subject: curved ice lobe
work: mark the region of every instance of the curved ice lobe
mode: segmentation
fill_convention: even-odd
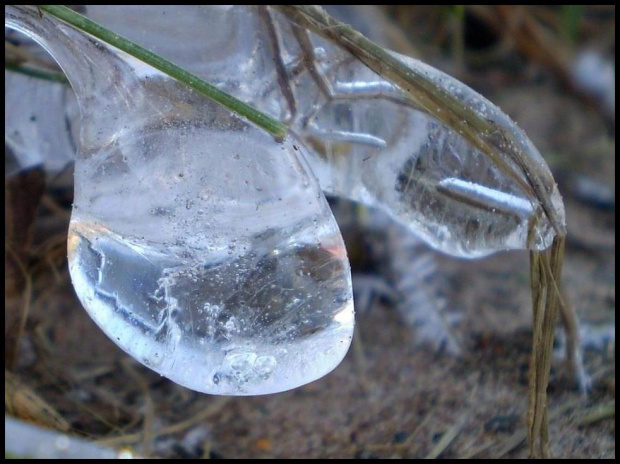
[[[311,164],[326,192],[381,208],[437,249],[456,256],[475,257],[506,249],[546,249],[557,232],[547,215],[549,203],[555,218],[564,226],[564,211],[560,195],[545,162],[525,134],[493,104],[460,82],[416,60],[393,53],[401,61],[421,74],[441,92],[452,96],[486,122],[494,130],[477,135],[496,152],[494,158],[482,152],[460,133],[423,109],[400,88],[381,78],[360,63],[344,58],[345,53],[332,47],[330,58],[332,66],[327,73],[335,93],[321,103],[305,127],[295,128],[312,150]],[[547,206],[540,201],[540,193],[548,198]],[[330,47],[323,40],[320,47]]]
[[[507,190],[498,190],[491,204],[495,203],[494,210],[505,215],[520,211],[523,220],[527,219],[530,223],[526,230],[526,248],[539,250],[548,248],[556,233],[565,234],[565,215],[564,206],[556,184],[547,164],[532,142],[514,121],[488,100],[464,84],[420,61],[391,52],[398,59],[413,69],[417,67],[442,92],[449,95],[487,124],[487,129],[479,131],[477,137],[497,152],[491,155],[484,153],[490,160],[491,165],[500,172],[501,177],[510,179],[519,185],[521,192],[520,198],[512,194],[509,179],[503,180]],[[471,200],[475,203],[475,199],[486,185],[482,182],[477,189],[472,190]],[[523,201],[528,201],[532,206],[529,214],[525,214],[522,207]],[[531,241],[527,234],[532,234]],[[518,237],[524,238],[521,232]]]
[[[75,291],[90,316],[117,345],[151,369],[188,388],[211,394],[250,395],[274,393],[298,387],[326,375],[340,363],[350,346],[354,322],[350,269],[342,237],[330,209],[296,142],[287,138],[282,143],[199,93],[113,48],[31,7],[9,6],[5,10],[5,23],[39,42],[58,61],[75,90],[81,114],[79,146],[75,164],[75,195],[68,237],[69,268]]]
[[[201,148],[194,156],[182,151],[178,157],[168,155],[170,132],[150,141],[144,149],[141,143],[126,145],[100,163],[93,158],[76,162],[76,201],[69,232],[71,276],[77,293],[90,315],[119,346],[149,367],[180,384],[199,391],[215,394],[248,395],[272,393],[300,386],[327,374],[342,360],[351,340],[353,321],[350,272],[342,238],[318,185],[301,170],[303,163],[295,159],[291,141],[283,147],[261,132],[249,130],[237,135],[210,131],[190,135],[189,145]],[[98,186],[97,179],[120,159],[148,155],[147,161]],[[226,164],[229,154],[237,161]]]

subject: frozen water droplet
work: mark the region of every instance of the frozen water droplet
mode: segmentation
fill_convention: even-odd
[[[82,128],[75,168],[75,205],[70,223],[68,247],[70,273],[78,297],[96,323],[123,349],[161,374],[192,389],[215,394],[250,395],[280,392],[312,381],[331,371],[346,354],[353,328],[353,312],[349,266],[344,245],[333,216],[302,154],[293,148],[292,142],[276,143],[268,134],[231,115],[227,110],[137,61],[47,16],[41,21],[36,8],[10,7],[8,25],[26,32],[45,45],[67,72],[78,98],[82,114]],[[323,354],[330,346],[336,347],[332,355]]]

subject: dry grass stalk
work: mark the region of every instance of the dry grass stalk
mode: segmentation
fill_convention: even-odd
[[[528,441],[530,445],[530,455],[534,457],[549,457],[547,403],[547,387],[549,379],[554,331],[560,300],[559,286],[566,230],[561,215],[552,203],[550,195],[554,182],[549,172],[536,164],[514,139],[513,134],[480,117],[452,96],[441,92],[428,77],[412,69],[350,27],[327,14],[322,8],[314,6],[287,6],[278,8],[296,24],[309,30],[349,52],[378,74],[401,87],[406,92],[414,104],[463,135],[466,140],[490,158],[504,173],[517,181],[525,191],[534,195],[557,234],[550,251],[531,253],[531,277],[534,315],[533,346],[529,391],[528,426]],[[501,151],[483,135],[498,130],[507,142]],[[574,312],[571,307],[564,307],[564,321],[575,321]],[[507,158],[515,163],[526,177],[525,183],[507,162]],[[573,332],[568,329],[568,338],[573,337],[572,344],[576,343]]]

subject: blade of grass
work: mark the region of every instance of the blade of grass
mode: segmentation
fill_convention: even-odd
[[[461,418],[444,433],[439,441],[433,448],[425,457],[425,459],[437,459],[452,443],[461,431],[463,427],[464,423],[464,418]]]
[[[257,110],[251,106],[235,98],[184,69],[143,47],[121,36],[78,13],[64,6],[58,5],[38,5],[39,9],[72,26],[117,48],[185,84],[211,99],[221,104],[238,115],[247,119],[268,132],[278,139],[282,139],[287,134],[287,127],[280,122]]]
[[[17,65],[5,62],[5,70],[22,74],[27,76],[52,82],[64,84],[68,84],[69,83],[67,79],[64,74],[41,70],[33,68],[20,65]]]
[[[585,414],[582,418],[578,419],[577,423],[581,426],[585,426],[594,424],[600,421],[608,419],[615,417],[615,399],[613,401],[588,409]]]

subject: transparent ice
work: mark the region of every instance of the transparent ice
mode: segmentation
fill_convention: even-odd
[[[89,7],[89,15],[109,27],[184,66],[242,100],[286,123],[307,148],[308,160],[324,192],[381,208],[437,249],[456,256],[475,257],[506,249],[547,249],[556,232],[542,212],[538,199],[522,186],[528,184],[525,171],[509,158],[502,161],[517,175],[517,179],[506,174],[504,169],[465,140],[461,135],[416,106],[401,89],[376,74],[348,53],[323,39],[298,28],[274,8],[235,6],[193,10],[174,7],[140,10],[140,18],[128,7],[124,15],[105,7]],[[482,135],[501,149],[504,142],[502,132],[512,134],[520,148],[545,175],[547,193],[562,219],[564,215],[562,201],[544,160],[523,132],[492,103],[455,79],[417,60],[394,53],[406,65],[424,75],[440,90],[453,96],[497,127],[497,132]],[[164,42],[156,32],[170,26],[171,17],[181,22],[183,33],[194,38],[176,36]],[[534,228],[534,243],[528,243],[528,230]],[[200,19],[192,22],[190,10]]]
[[[48,18],[41,20],[36,9],[7,9],[9,25],[30,34],[48,49],[67,73],[79,102],[82,119],[79,150],[75,166],[75,198],[68,239],[69,267],[76,293],[93,319],[120,347],[154,370],[189,388],[209,393],[241,395],[265,394],[290,389],[317,379],[333,369],[345,355],[353,332],[353,310],[349,266],[342,238],[330,210],[303,157],[290,139],[278,144],[267,133],[233,116],[230,112],[157,71]]]
[[[399,87],[382,78],[345,51],[291,23],[275,9],[262,7],[123,6],[119,7],[88,6],[87,14],[102,24],[186,68],[238,98],[288,124],[292,138],[279,146],[264,134],[150,68],[31,9],[7,9],[9,24],[42,42],[68,74],[82,107],[80,149],[76,164],[76,200],[70,233],[71,271],[78,295],[93,317],[120,346],[157,371],[188,387],[213,393],[252,394],[284,390],[317,378],[332,369],[345,353],[353,324],[348,266],[341,238],[307,164],[324,192],[379,207],[438,250],[458,256],[474,257],[505,249],[548,248],[555,233],[534,194],[525,188],[528,175],[510,159],[503,160],[517,178],[472,146],[458,133],[416,106]],[[564,219],[561,198],[544,162],[527,137],[494,105],[458,81],[414,59],[395,54],[398,59],[498,127],[497,133],[482,134],[496,146],[503,146],[502,131],[508,132],[548,180],[545,187],[560,218]],[[96,72],[84,56],[97,56]],[[260,221],[245,220],[259,211]],[[270,340],[260,352],[255,344]]]
[[[456,256],[475,257],[506,249],[547,249],[555,233],[536,196],[522,187],[528,183],[525,170],[507,157],[502,160],[517,177],[506,175],[506,170],[468,143],[461,135],[416,106],[399,88],[370,70],[347,52],[308,32],[300,31],[275,9],[250,7],[134,6],[87,6],[87,14],[102,24],[183,66],[240,99],[287,123],[298,140],[306,146],[306,156],[324,192],[381,208],[437,249]],[[413,70],[423,74],[440,90],[454,96],[497,127],[497,132],[482,135],[500,149],[505,143],[502,132],[511,134],[517,145],[544,174],[545,188],[561,221],[564,217],[562,200],[545,162],[525,134],[493,104],[460,82],[417,60],[393,53]],[[529,243],[528,232],[531,228],[534,240]]]
[[[76,149],[75,141],[78,124],[74,124],[79,118],[79,112],[73,92],[70,87],[62,83],[57,83],[30,77],[5,69],[5,142],[8,156],[5,157],[5,175],[10,176],[19,171],[45,164],[46,171],[54,176],[74,160]],[[4,41],[18,41],[20,50],[26,49],[28,54],[36,57],[38,63],[44,64],[47,69],[52,69],[55,64],[48,54],[33,42],[28,41],[22,34],[17,34],[8,30]]]

